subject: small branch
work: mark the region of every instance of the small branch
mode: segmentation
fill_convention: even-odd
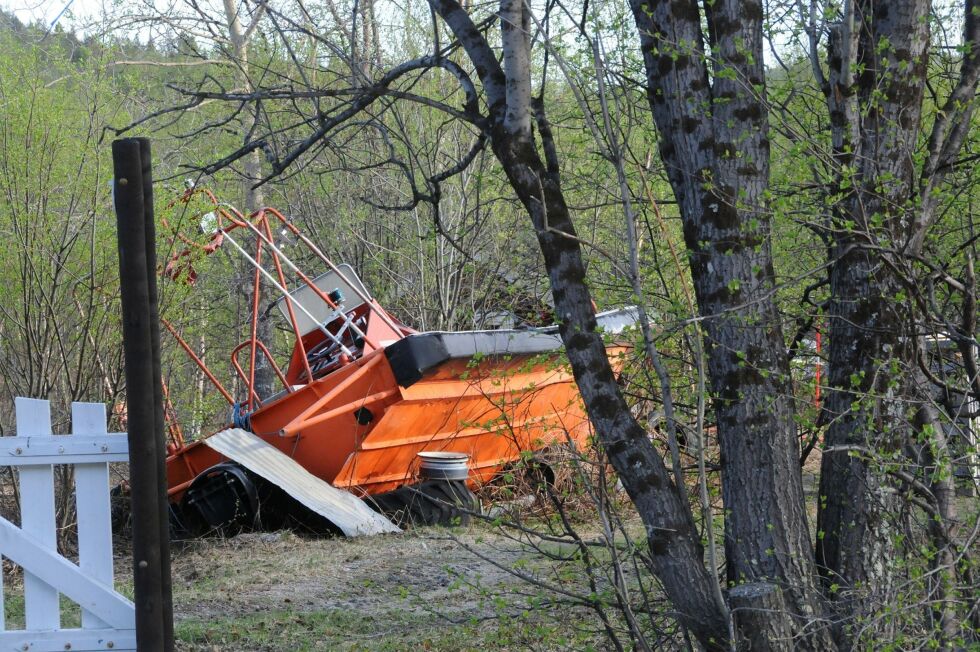
[[[258,7],[252,21],[245,30],[242,36],[243,41],[247,43],[257,28],[265,12],[266,8],[265,2],[261,2]]]
[[[107,66],[147,66],[167,68],[168,67],[193,67],[209,65],[226,66],[236,66],[235,61],[206,59],[205,60],[185,61],[172,62],[164,61],[140,60],[120,60],[108,63]]]

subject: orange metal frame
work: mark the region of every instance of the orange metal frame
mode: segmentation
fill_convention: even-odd
[[[247,217],[205,191],[217,220],[217,230],[205,245],[177,233],[187,249],[172,256],[162,273],[174,279],[185,274],[194,283],[194,254],[207,255],[229,242],[254,265],[251,319],[248,338],[231,349],[231,365],[246,389],[241,405],[181,336],[176,326],[164,320],[164,326],[229,404],[246,416],[249,429],[322,479],[353,491],[374,494],[394,489],[413,480],[417,453],[424,450],[464,452],[471,456],[471,479],[475,484],[490,479],[505,463],[519,459],[523,452],[570,439],[581,446],[587,445],[588,423],[574,381],[567,369],[557,363],[557,354],[490,356],[477,360],[450,359],[406,389],[398,384],[383,348],[414,331],[398,322],[376,302],[349,283],[363,303],[346,312],[284,255],[275,238],[276,231],[283,228],[328,268],[343,276],[342,271],[280,212],[266,207]],[[285,371],[277,365],[268,347],[257,338],[263,277],[281,293],[290,294],[287,267],[296,288],[305,286],[338,317],[308,333],[302,333],[293,300],[286,299],[286,313],[294,339],[293,352]],[[196,476],[224,459],[200,441],[186,444],[174,433],[167,468],[170,499],[178,500]],[[274,396],[259,396],[254,384],[259,353],[267,358],[285,390]],[[615,368],[621,367],[625,346],[615,345],[608,350]],[[245,232],[256,242],[250,253],[234,237]],[[245,349],[248,353],[247,368],[238,360]],[[191,190],[181,200],[187,202],[197,190]]]
[[[260,401],[253,390],[259,350],[268,359],[287,391],[292,389],[266,346],[257,337],[261,291],[261,267],[265,250],[270,250],[278,286],[288,292],[289,288],[283,268],[280,248],[276,246],[270,216],[300,241],[331,270],[342,275],[338,267],[311,241],[304,235],[278,210],[268,207],[260,209],[247,218],[234,207],[220,202],[209,189],[189,189],[178,201],[186,204],[194,194],[203,193],[212,203],[217,221],[217,229],[209,242],[203,245],[174,230],[175,236],[188,248],[172,256],[163,272],[175,279],[185,270],[191,283],[197,278],[193,268],[192,251],[196,250],[205,255],[213,253],[236,229],[245,229],[255,236],[252,308],[250,323],[251,337],[233,349],[230,361],[248,389],[247,408],[250,412],[259,406]],[[228,402],[234,404],[234,399],[168,320],[162,320],[165,326],[192,360]],[[295,358],[301,361],[306,378],[312,378],[313,374],[307,358],[309,338],[300,332],[293,302],[287,299],[286,304],[289,320],[297,345]],[[370,311],[387,325],[394,339],[399,339],[412,330],[394,322],[389,315],[367,296],[361,296]],[[301,284],[311,289],[318,298],[335,311],[340,307],[306,275],[296,267],[291,265]],[[247,379],[238,361],[238,354],[245,346],[250,347]],[[355,330],[371,350],[379,348],[378,341],[354,326]],[[165,216],[161,219],[165,228],[172,228]],[[321,343],[323,338],[315,338],[315,344]]]

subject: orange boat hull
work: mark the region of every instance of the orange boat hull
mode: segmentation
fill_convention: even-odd
[[[420,371],[382,348],[326,376],[269,402],[250,415],[250,430],[295,460],[313,475],[358,495],[383,493],[417,481],[419,451],[461,452],[469,456],[470,486],[488,481],[507,464],[519,460],[524,453],[568,440],[583,448],[589,435],[588,420],[567,363],[560,363],[560,350],[449,357]],[[171,500],[177,501],[196,476],[225,459],[198,440],[169,456],[167,466]],[[618,343],[607,348],[614,370],[620,370],[629,346]],[[295,417],[306,414],[297,427]]]

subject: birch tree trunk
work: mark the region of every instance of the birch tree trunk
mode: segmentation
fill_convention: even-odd
[[[254,90],[250,75],[249,52],[249,41],[262,15],[262,9],[258,9],[248,28],[244,27],[240,15],[241,7],[233,0],[223,0],[229,38],[236,67],[238,71],[238,83],[245,94]],[[262,150],[256,149],[244,156],[242,188],[244,199],[244,212],[246,216],[264,206],[264,192],[256,185],[262,178]],[[259,353],[256,360],[255,379],[255,392],[263,399],[273,394],[275,377],[268,360]],[[272,322],[266,318],[267,310],[276,297],[265,296],[269,288],[264,288],[258,311],[259,317],[255,338],[271,347],[273,335]],[[249,140],[256,129],[258,105],[243,110],[242,135],[244,141]],[[242,288],[248,298],[252,297],[256,284],[265,285],[260,276],[246,268],[242,277],[249,280]]]

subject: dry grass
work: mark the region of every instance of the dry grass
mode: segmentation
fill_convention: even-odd
[[[536,610],[527,586],[500,568],[477,558],[439,528],[401,534],[352,539],[336,538],[310,539],[287,533],[241,535],[232,539],[193,541],[174,551],[173,570],[176,631],[180,650],[364,650],[567,649],[574,634],[562,630],[568,608],[556,605]],[[479,524],[453,535],[505,566],[527,567],[529,554]]]

